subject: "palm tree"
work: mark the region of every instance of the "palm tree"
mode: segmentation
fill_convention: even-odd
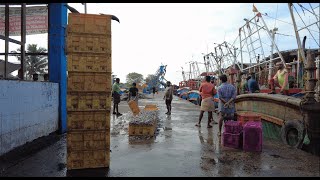
[[[48,57],[44,55],[27,55],[25,58],[25,64],[24,64],[26,72],[27,72],[27,77],[28,79],[32,79],[32,76],[34,73],[41,74],[47,73],[47,69],[46,68],[48,64]],[[26,53],[46,53],[47,51],[47,49],[40,47],[38,49],[37,44],[28,44],[26,51]],[[18,48],[17,51],[11,51],[14,53],[20,53],[22,49]],[[21,56],[17,55],[16,56],[19,61],[21,61]]]

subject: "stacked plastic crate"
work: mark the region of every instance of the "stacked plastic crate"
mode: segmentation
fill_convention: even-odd
[[[111,98],[111,20],[111,16],[105,15],[79,14],[70,13],[68,17],[67,38],[68,83],[67,90],[67,126],[68,130],[67,135],[67,170],[76,169],[99,168],[109,167],[110,161],[110,120]]]
[[[263,138],[262,133],[262,129],[261,116],[258,114],[250,112],[251,113],[247,112],[243,113],[238,113],[237,116],[238,120],[241,124],[243,127],[243,150],[246,151],[250,151],[261,152],[262,150],[262,142]]]
[[[229,121],[225,121],[224,126],[224,130],[222,138],[223,138],[223,145],[226,147],[241,149],[242,147],[242,129],[243,129],[239,121],[227,120]]]

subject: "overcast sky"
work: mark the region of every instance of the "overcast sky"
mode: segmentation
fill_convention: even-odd
[[[189,61],[197,61],[203,63],[203,55],[213,51],[214,43],[222,43],[224,40],[231,44],[235,41],[238,35],[239,28],[245,24],[244,18],[250,19],[255,15],[252,11],[252,3],[228,3],[224,4],[216,3],[201,3],[199,4],[187,3],[87,3],[87,13],[92,14],[97,14],[102,13],[115,15],[120,19],[120,23],[112,21],[112,70],[114,74],[121,79],[121,82],[125,82],[126,75],[131,72],[136,72],[141,74],[145,77],[149,74],[155,74],[161,64],[167,65],[167,71],[165,78],[177,85],[182,79],[181,66],[186,72],[189,71]],[[255,5],[262,14],[267,13],[268,16],[263,16],[267,24],[269,29],[278,28],[278,32],[286,35],[276,36],[276,41],[280,50],[284,50],[297,48],[297,44],[294,35],[293,26],[287,23],[292,23],[287,3],[257,3]],[[47,47],[47,41],[42,39],[47,39],[47,34],[33,35],[27,37],[27,43],[36,43],[43,47]],[[311,47],[315,48],[319,46],[312,40],[307,31],[301,31],[301,38],[303,38],[304,34],[308,36],[307,47]],[[266,34],[261,34],[265,48],[266,57],[270,54],[267,49],[271,44]],[[80,3],[67,3],[72,7],[76,8],[79,12],[84,13],[84,6]],[[307,24],[313,22],[313,17],[309,15],[305,12],[300,14]],[[200,71],[204,73],[205,69],[203,64],[199,64]],[[313,33],[319,44],[319,33]],[[283,21],[276,21],[269,17],[275,17]],[[306,7],[310,9],[309,4],[302,4]],[[299,22],[299,16],[295,15],[298,24]],[[235,46],[238,47],[240,43],[236,42]],[[301,8],[298,6],[297,10],[301,12]],[[316,25],[313,29],[319,31]],[[320,12],[318,7],[315,12]],[[312,4],[315,7],[320,4]],[[1,46],[5,44],[1,42]],[[17,48],[12,47],[12,50]]]

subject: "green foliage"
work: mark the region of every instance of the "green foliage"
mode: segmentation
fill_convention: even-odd
[[[25,56],[25,62],[24,66],[27,74],[27,77],[28,79],[32,79],[32,75],[35,73],[39,74],[43,74],[47,73],[48,61],[48,57],[44,55],[27,55],[29,56]],[[46,53],[47,51],[47,49],[41,47],[37,47],[37,44],[28,44],[26,51],[26,53]],[[15,51],[11,51],[14,53],[20,53],[21,51],[21,49],[19,48]],[[21,57],[18,55],[16,55],[16,58],[20,61],[21,61]]]
[[[148,75],[147,76],[145,80],[146,84],[148,84],[151,80],[155,78],[155,75],[150,74]]]
[[[139,83],[143,81],[144,79],[143,80],[143,75],[135,72],[134,72],[127,74],[126,79],[126,84],[130,86],[127,87],[131,87],[132,83],[134,82],[138,84]]]

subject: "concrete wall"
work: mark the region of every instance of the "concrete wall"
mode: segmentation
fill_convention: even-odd
[[[33,82],[9,80],[0,80],[0,155],[1,155],[19,146],[38,138],[49,134],[54,131],[58,130],[59,110],[59,87],[58,83],[44,82]]]

